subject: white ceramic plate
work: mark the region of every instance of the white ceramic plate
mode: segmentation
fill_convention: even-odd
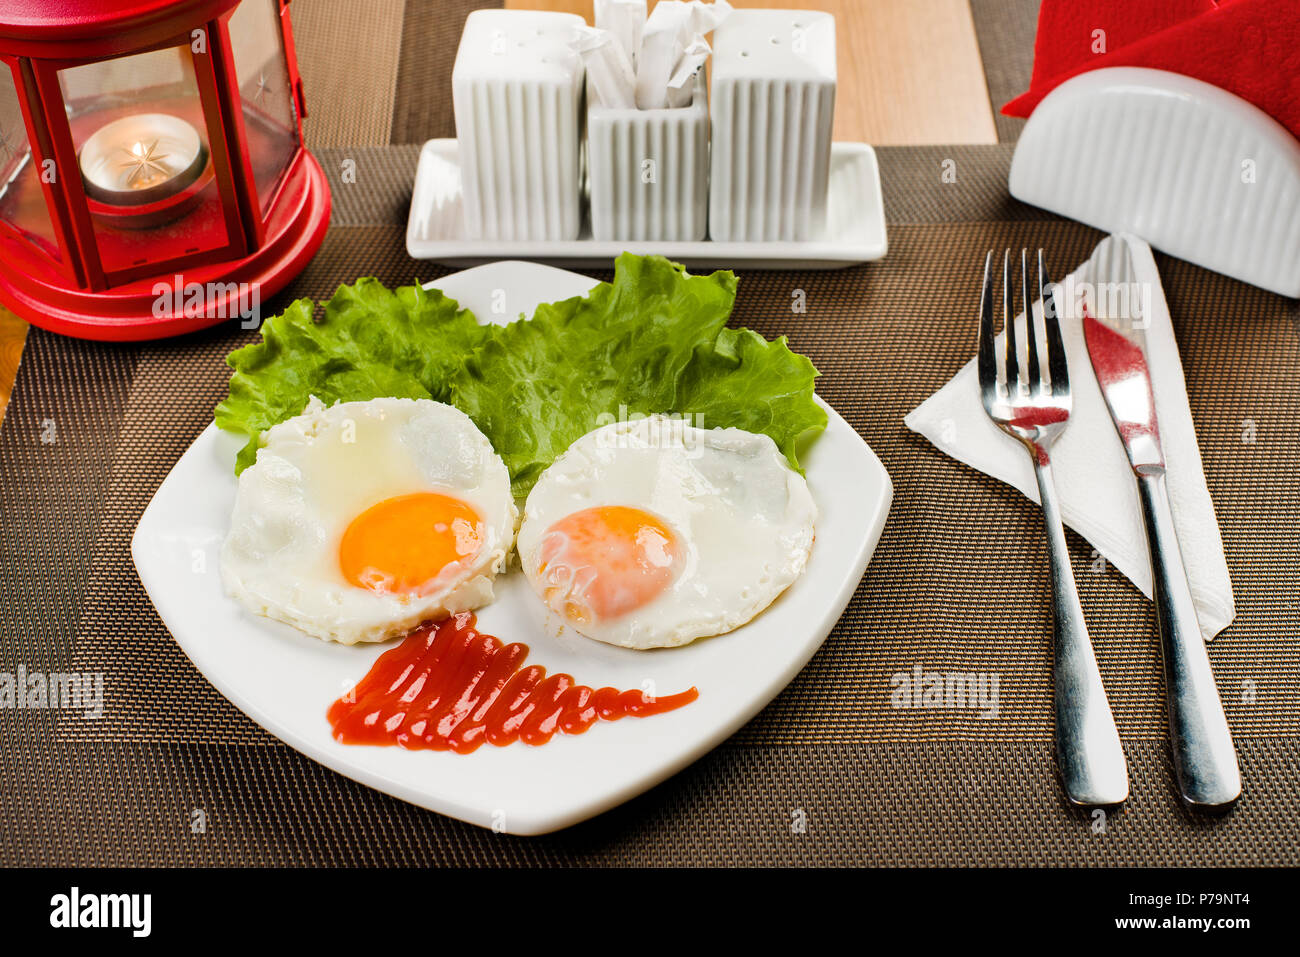
[[[828,215],[824,234],[805,242],[715,242],[710,240],[677,242],[596,241],[590,238],[590,223],[584,222],[579,239],[567,241],[534,241],[472,240],[466,237],[461,192],[461,171],[455,139],[435,139],[424,143],[419,160],[408,221],[407,248],[411,257],[460,266],[511,257],[567,265],[598,263],[608,265],[621,251],[661,255],[692,267],[731,268],[816,269],[839,268],[885,257],[888,245],[878,165],[874,150],[864,143],[833,143],[828,186]]]
[[[517,566],[498,581],[498,599],[477,613],[481,629],[508,641],[530,645],[529,662],[572,674],[581,684],[639,688],[648,680],[661,695],[697,686],[699,700],[667,714],[597,724],[581,736],[557,735],[545,746],[482,747],[471,755],[340,744],[333,739],[325,713],[330,704],[362,678],[387,646],[342,646],[308,637],[285,625],[250,615],[222,592],[217,559],[236,491],[232,465],[239,441],[210,425],[183,455],[146,508],[132,540],[133,558],[144,587],[177,642],[211,684],[258,724],[301,752],[344,775],[414,804],[473,823],[519,834],[539,834],[563,828],[611,808],[667,778],[723,741],[779,693],[821,645],[849,602],[879,538],[892,497],[892,483],[873,452],[841,417],[831,410],[829,428],[806,450],[807,475],[821,515],[807,572],[761,616],[735,632],[675,649],[637,652],[542,628],[543,613]],[[594,280],[543,265],[501,261],[449,276],[434,284],[480,317],[490,318],[503,290],[512,315],[531,314],[537,304],[585,294]]]

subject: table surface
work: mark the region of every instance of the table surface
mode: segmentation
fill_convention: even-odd
[[[746,0],[745,6],[819,9],[834,13],[837,25],[839,87],[835,123],[835,138],[881,145],[954,144],[992,143],[998,140],[968,0]],[[28,324],[0,305],[0,418],[4,417],[27,335]],[[592,20],[592,0],[506,0],[507,8],[552,9],[579,13]],[[305,14],[306,4],[292,7],[295,21]]]
[[[1132,800],[1103,823],[1063,801],[1052,747],[1049,575],[1039,509],[1016,491],[946,457],[904,427],[903,418],[969,360],[980,264],[988,248],[1043,247],[1056,270],[1084,261],[1102,234],[1008,197],[1005,184],[1021,121],[991,114],[997,143],[881,146],[878,151],[891,251],[883,261],[832,271],[742,270],[734,320],[768,338],[783,335],[822,372],[817,389],[878,454],[896,485],[888,526],[846,613],[813,660],[768,707],[720,746],[659,787],[591,821],[546,838],[508,838],[416,809],[326,770],[261,730],[201,677],[161,624],[130,562],[130,537],[155,490],[228,392],[227,354],[258,335],[230,326],[160,343],[96,344],[31,329],[0,439],[0,557],[0,611],[0,672],[103,674],[104,710],[91,718],[68,708],[0,710],[0,864],[530,864],[791,864],[1209,866],[1294,864],[1300,857],[1300,603],[1300,421],[1300,305],[1167,256],[1157,256],[1239,612],[1211,654],[1242,762],[1246,796],[1232,814],[1215,819],[1185,811],[1172,787],[1153,606],[1071,532],[1068,536],[1081,599],[1130,764]],[[275,312],[294,299],[327,300],[341,282],[372,275],[390,287],[443,277],[450,269],[406,256],[403,237],[421,142],[454,134],[448,82],[463,17],[489,0],[366,0],[366,30],[356,30],[356,0],[304,0],[291,6],[309,110],[303,134],[330,182],[334,211],[322,251],[266,308]],[[969,0],[984,81],[963,92],[1001,104],[1028,84],[1037,0]],[[894,679],[920,670],[930,675],[997,677],[1002,692],[994,713],[969,707],[904,708],[893,700]],[[881,141],[867,97],[845,98],[840,135]],[[943,30],[926,22],[926,43],[899,62],[953,59],[928,43]],[[890,4],[837,5],[842,35],[860,12]],[[189,826],[199,808],[210,824],[202,836]],[[194,573],[214,574],[218,564],[207,552]],[[806,831],[791,831],[793,813],[807,815]],[[790,311],[796,288],[807,311]]]
[[[969,0],[741,0],[740,7],[803,8],[827,11],[835,16],[837,39],[837,95],[835,107],[835,139],[882,145],[969,144],[998,142]],[[593,0],[506,0],[506,8],[541,9],[577,13],[592,21]]]

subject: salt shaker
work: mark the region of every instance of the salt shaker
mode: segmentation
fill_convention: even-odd
[[[712,75],[712,152],[709,194],[709,234],[714,241],[805,241],[816,237],[825,229],[828,182],[836,82],[835,27],[831,14],[812,11],[737,9],[715,29]]]
[[[453,100],[461,171],[466,233],[472,239],[527,240],[570,240],[578,238],[581,221],[580,198],[583,68],[568,42],[575,26],[584,25],[582,16],[538,11],[476,10],[466,20],[453,70]]]

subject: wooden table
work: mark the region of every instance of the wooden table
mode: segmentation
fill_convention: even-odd
[[[839,140],[866,142],[875,145],[909,145],[991,143],[998,141],[968,0],[735,0],[734,7],[805,8],[831,12],[836,19],[838,83],[834,137]],[[577,13],[593,21],[593,0],[505,0],[506,8],[543,9]]]
[[[2,421],[8,404],[27,334],[28,325],[4,307],[0,305],[0,421]]]
[[[819,9],[835,14],[838,46],[837,63],[839,85],[836,108],[835,138],[881,145],[996,143],[994,121],[968,0],[736,0],[742,6]],[[0,420],[6,409],[27,333],[27,325],[0,306]],[[506,0],[506,7],[571,11],[592,19],[592,0]]]

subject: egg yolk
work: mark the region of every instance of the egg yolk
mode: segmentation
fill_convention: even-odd
[[[682,549],[670,528],[656,516],[637,508],[622,506],[599,506],[571,514],[551,525],[541,540],[539,573],[545,601],[552,609],[578,624],[612,619],[645,605],[672,584]]]
[[[382,593],[420,594],[433,585],[447,566],[475,557],[483,544],[483,528],[480,516],[470,505],[458,499],[440,493],[422,492],[386,499],[370,507],[351,522],[342,536],[339,551],[340,566],[345,579],[356,586]]]

